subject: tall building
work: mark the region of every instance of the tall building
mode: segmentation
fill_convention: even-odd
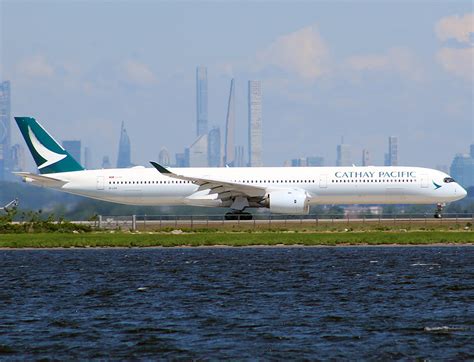
[[[245,159],[244,146],[236,146],[235,149],[234,167],[244,167],[245,165]]]
[[[130,140],[124,125],[124,122],[122,122],[121,129],[119,144],[117,163],[117,168],[126,168],[132,166],[131,159],[131,147]]]
[[[188,149],[189,154],[188,158],[190,167],[208,167],[208,136],[209,135],[205,134],[198,137],[192,145]]]
[[[214,127],[209,131],[208,138],[208,165],[211,167],[221,167],[221,143],[220,130],[218,127]]]
[[[196,70],[196,105],[197,127],[197,136],[207,134],[208,124],[207,126],[208,118],[208,97],[207,74],[207,68],[203,66],[199,66]]]
[[[250,167],[259,167],[263,166],[262,156],[263,148],[263,144],[262,140],[263,136],[262,131],[262,94],[261,81],[252,80],[248,82],[248,135],[249,157],[248,161]]]
[[[26,169],[25,148],[22,145],[18,144],[16,144],[12,146],[11,151],[11,168],[13,172],[16,172],[25,171]]]
[[[103,156],[101,168],[102,166],[102,169],[110,169],[111,167],[111,163],[109,157],[110,156]]]
[[[10,81],[5,81],[0,83],[0,181],[7,179],[10,175],[10,151],[11,139],[10,128],[11,106],[11,102]]]
[[[234,79],[231,80],[227,112],[226,122],[225,139],[224,159],[223,161],[224,165],[234,166],[235,156],[234,136],[235,132],[235,86]]]
[[[465,188],[474,187],[474,144],[470,146],[470,154],[457,154],[452,162],[450,169],[450,173],[453,178],[461,185]]]
[[[63,140],[62,143],[63,148],[80,164],[82,164],[81,161],[81,141],[79,140]]]
[[[92,153],[90,147],[86,146],[85,148],[84,146],[84,165],[83,165],[85,169],[93,169],[92,160]]]
[[[163,166],[170,166],[171,164],[171,159],[170,155],[168,151],[164,146],[160,151],[158,157],[158,163]]]
[[[390,135],[389,140],[389,145],[388,152],[385,157],[385,165],[388,166],[398,166],[398,138]]]
[[[175,166],[178,167],[189,167],[189,163],[187,158],[186,156],[186,152],[184,153],[177,153],[175,154],[176,162]]]
[[[367,149],[363,149],[362,152],[362,166],[369,166],[370,164],[370,155],[368,150]]]
[[[337,153],[336,166],[351,166],[352,162],[351,157],[351,149],[350,145],[344,143],[344,139],[342,137],[341,141],[341,145],[337,145]]]

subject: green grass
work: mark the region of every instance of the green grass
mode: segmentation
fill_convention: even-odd
[[[145,247],[160,246],[164,247],[185,246],[203,246],[224,245],[228,246],[287,245],[387,245],[391,244],[410,245],[419,245],[441,243],[454,243],[459,244],[474,243],[474,232],[468,231],[424,231],[402,232],[389,232],[373,231],[375,232],[291,233],[260,233],[256,232],[250,233],[218,233],[220,232],[181,234],[177,235],[161,233],[110,233],[106,232],[71,234],[46,233],[42,234],[6,234],[0,235],[0,247],[7,248],[53,248],[62,247],[66,248],[73,247]]]

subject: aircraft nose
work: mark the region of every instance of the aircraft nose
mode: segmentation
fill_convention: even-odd
[[[459,195],[463,198],[467,195],[467,191],[461,186],[459,184],[458,189],[458,191]]]

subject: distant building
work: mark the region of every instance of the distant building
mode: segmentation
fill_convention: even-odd
[[[85,169],[93,169],[92,160],[92,153],[90,147],[86,146],[85,148],[84,146],[84,165],[83,165]]]
[[[15,144],[11,149],[11,168],[13,172],[18,172],[27,170],[26,169],[25,150],[23,146],[19,144]]]
[[[350,166],[352,165],[351,152],[351,146],[347,144],[344,143],[344,139],[342,137],[341,144],[337,146],[337,151],[336,166]]]
[[[385,165],[388,166],[398,166],[398,138],[393,136],[389,137],[389,143],[388,152],[385,156]]]
[[[110,156],[103,156],[102,163],[101,165],[102,169],[110,169],[111,167],[111,163],[109,157]]]
[[[183,168],[184,167],[189,167],[189,163],[187,158],[186,156],[186,152],[184,153],[176,153],[175,158],[176,158],[176,162],[175,166]]]
[[[131,147],[130,140],[124,125],[124,122],[122,122],[120,136],[118,153],[117,164],[117,168],[126,168],[132,166],[131,159]]]
[[[235,153],[234,166],[237,167],[244,167],[245,165],[245,159],[244,146],[236,146],[235,149]]]
[[[291,167],[306,167],[307,165],[306,158],[298,158],[296,159],[292,159],[291,162]]]
[[[63,140],[62,143],[63,148],[80,164],[82,164],[81,161],[81,141],[79,140]]]
[[[11,133],[10,129],[11,111],[11,100],[10,81],[5,81],[0,83],[0,181],[10,178],[11,161],[10,159],[11,149],[10,151],[11,143]]]
[[[189,167],[208,167],[208,136],[209,135],[205,134],[198,137],[192,145],[188,148],[189,156]]]
[[[223,161],[224,165],[232,166],[234,165],[235,155],[234,153],[235,149],[234,143],[235,125],[235,86],[234,79],[232,79],[230,85],[230,89],[228,103],[226,121],[225,138],[224,153],[224,157]]]
[[[309,167],[320,167],[324,166],[324,159],[323,157],[315,156],[311,156],[306,158],[306,165]]]
[[[298,167],[317,167],[324,166],[324,159],[323,157],[315,156],[311,156],[309,157],[305,157],[292,159],[291,161],[287,161],[287,165],[285,162],[285,166]]]
[[[218,127],[214,127],[209,131],[208,140],[208,165],[211,167],[221,167],[221,143],[220,130]]]
[[[453,178],[461,185],[466,189],[474,186],[474,145],[470,145],[470,154],[457,154],[454,159],[451,165],[450,169],[450,173]]]
[[[171,164],[171,159],[170,155],[168,151],[164,146],[160,151],[158,157],[158,163],[163,166],[170,166]]]
[[[197,127],[197,137],[208,133],[208,124],[208,89],[207,72],[207,68],[203,66],[199,66],[196,70],[196,105]]]
[[[367,149],[363,149],[362,152],[362,166],[369,166],[370,164],[370,155],[368,150]]]
[[[259,167],[263,166],[263,155],[262,157],[263,149],[262,112],[262,92],[261,81],[252,80],[248,82],[248,122],[249,164],[250,167]]]

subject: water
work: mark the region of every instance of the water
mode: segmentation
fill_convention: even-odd
[[[44,358],[67,359],[148,359],[152,358],[177,359],[254,359],[314,358],[377,359],[474,359],[474,247],[358,247],[336,248],[243,248],[48,250],[0,250],[0,359],[35,359]]]

